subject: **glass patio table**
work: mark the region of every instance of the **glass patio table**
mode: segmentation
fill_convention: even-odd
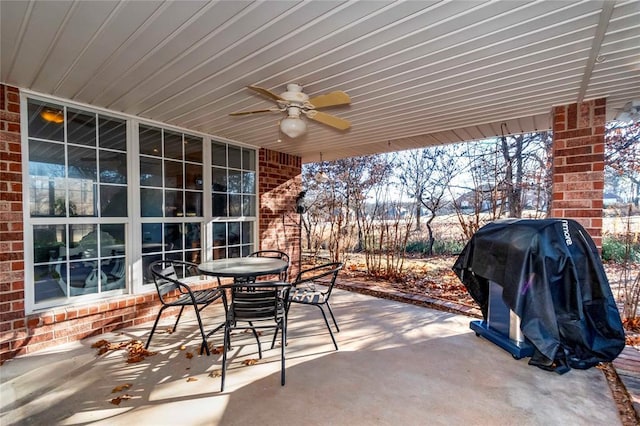
[[[288,268],[288,263],[281,259],[265,257],[242,257],[234,258],[220,259],[201,263],[198,267],[199,271],[203,274],[217,277],[220,284],[220,278],[225,277],[232,278],[236,281],[242,281],[250,279],[254,277],[278,274]]]

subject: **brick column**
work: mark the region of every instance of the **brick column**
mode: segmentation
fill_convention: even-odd
[[[24,261],[22,179],[19,89],[0,84],[0,360],[7,359],[16,353],[14,341],[23,338],[26,332],[24,302]]]
[[[299,231],[300,217],[296,212],[296,198],[301,190],[301,158],[299,157],[265,149],[259,149],[259,175],[258,191],[260,195],[259,208],[259,248],[266,250],[271,249],[283,251],[290,256],[291,263],[290,276],[297,273],[300,250],[300,238]]]
[[[604,180],[604,138],[606,118],[606,99],[602,98],[553,108],[553,183],[552,192],[553,196],[551,213],[552,217],[561,217],[574,219],[583,225],[600,249],[602,241],[602,219]]]

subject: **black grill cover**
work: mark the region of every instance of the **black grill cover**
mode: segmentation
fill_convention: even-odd
[[[468,243],[453,266],[453,270],[479,305],[486,321],[489,293],[489,280],[503,286],[503,301],[520,317],[522,334],[534,345],[535,351],[529,363],[545,369],[575,368],[586,369],[600,362],[613,361],[625,346],[624,329],[595,244],[581,225],[570,219],[550,219],[538,220],[511,219],[496,221],[481,228]]]

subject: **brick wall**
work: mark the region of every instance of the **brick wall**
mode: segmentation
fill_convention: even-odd
[[[0,84],[0,354],[10,352],[12,348],[11,339],[14,335],[24,336],[25,332],[24,295],[24,262],[22,200],[22,173],[20,123],[20,108],[19,89]]]
[[[597,246],[601,248],[602,238],[602,218],[604,179],[604,138],[606,118],[606,100],[603,98],[569,105],[554,107],[553,112],[553,196],[551,213],[552,217],[561,217],[574,219],[583,225],[594,240]]]
[[[260,179],[258,187],[260,196],[259,210],[259,231],[260,249],[273,249],[283,251],[290,256],[291,263],[290,276],[297,274],[300,249],[299,229],[300,217],[296,212],[296,198],[301,190],[301,158],[299,157],[265,149],[259,149],[259,165]]]

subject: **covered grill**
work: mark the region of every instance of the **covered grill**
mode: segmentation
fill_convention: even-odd
[[[586,369],[600,362],[612,361],[624,349],[625,339],[622,324],[607,278],[594,243],[582,226],[570,219],[550,219],[538,220],[510,219],[496,221],[481,228],[468,243],[453,266],[454,271],[482,310],[484,321],[472,323],[472,329],[510,351],[516,357],[531,355],[530,364],[562,373],[571,368]],[[521,340],[517,341],[505,331],[491,325],[490,311],[500,311],[500,301],[511,313],[511,320],[521,332]]]

